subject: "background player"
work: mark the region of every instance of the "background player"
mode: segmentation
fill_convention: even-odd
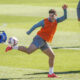
[[[6,42],[7,38],[7,36],[5,32],[4,31],[0,31],[0,43],[2,43]]]
[[[14,49],[24,52],[28,54],[30,54],[35,51],[35,50],[40,49],[49,57],[49,68],[50,66],[48,77],[59,77],[55,75],[54,70],[54,61],[55,55],[53,51],[49,45],[48,46],[47,42],[52,42],[52,39],[56,31],[57,25],[59,23],[65,20],[66,18],[67,20],[67,5],[63,5],[62,7],[64,12],[64,15],[61,17],[56,19],[56,15],[57,15],[55,10],[53,9],[49,10],[49,17],[41,21],[33,26],[27,33],[28,35],[31,34],[32,31],[36,29],[36,28],[41,26],[42,27],[38,32],[36,36],[34,37],[33,41],[29,47],[27,48],[24,46],[15,46],[11,47],[13,46],[9,46],[6,48],[6,52],[10,50]]]
[[[78,21],[80,21],[80,0],[79,1],[77,8],[77,11]]]

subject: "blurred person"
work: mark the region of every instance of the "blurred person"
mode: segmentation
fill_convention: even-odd
[[[77,13],[78,21],[80,21],[80,0],[79,0],[77,8]]]
[[[4,31],[0,31],[0,43],[2,43],[6,42],[7,38],[7,36],[5,32]]]

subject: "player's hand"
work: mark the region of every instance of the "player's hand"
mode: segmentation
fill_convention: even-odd
[[[31,33],[28,31],[25,33],[28,35]]]
[[[68,6],[65,4],[61,7],[64,9],[67,9]]]

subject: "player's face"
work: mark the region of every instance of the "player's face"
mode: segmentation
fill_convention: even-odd
[[[55,20],[56,16],[55,14],[51,13],[50,12],[49,17],[51,20]]]

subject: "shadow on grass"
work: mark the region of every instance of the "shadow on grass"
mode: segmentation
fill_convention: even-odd
[[[1,80],[10,80],[8,79],[0,79]]]
[[[42,77],[44,76],[40,77],[41,76],[37,77],[33,76],[34,77],[28,75],[39,75],[43,74],[41,75],[48,74],[48,72],[39,72],[37,73],[25,74],[23,75],[26,76],[30,76],[26,78],[10,78],[0,79],[1,80],[15,80],[13,79],[23,80],[21,79],[27,80],[32,79],[30,80],[35,79],[39,79],[44,78],[45,79],[49,77],[46,76]],[[54,72],[57,74],[73,74],[80,73],[80,71],[69,71],[65,72]]]
[[[16,80],[14,79],[23,80],[21,79],[27,80],[32,79],[30,80],[34,79],[38,79],[45,78],[49,78],[47,77],[31,77],[27,78],[12,78],[0,79],[1,80]]]
[[[73,74],[80,73],[80,71],[69,71],[65,72],[55,72],[55,74]],[[48,72],[38,72],[38,73],[26,74],[23,75],[37,75],[44,74],[48,74]]]

